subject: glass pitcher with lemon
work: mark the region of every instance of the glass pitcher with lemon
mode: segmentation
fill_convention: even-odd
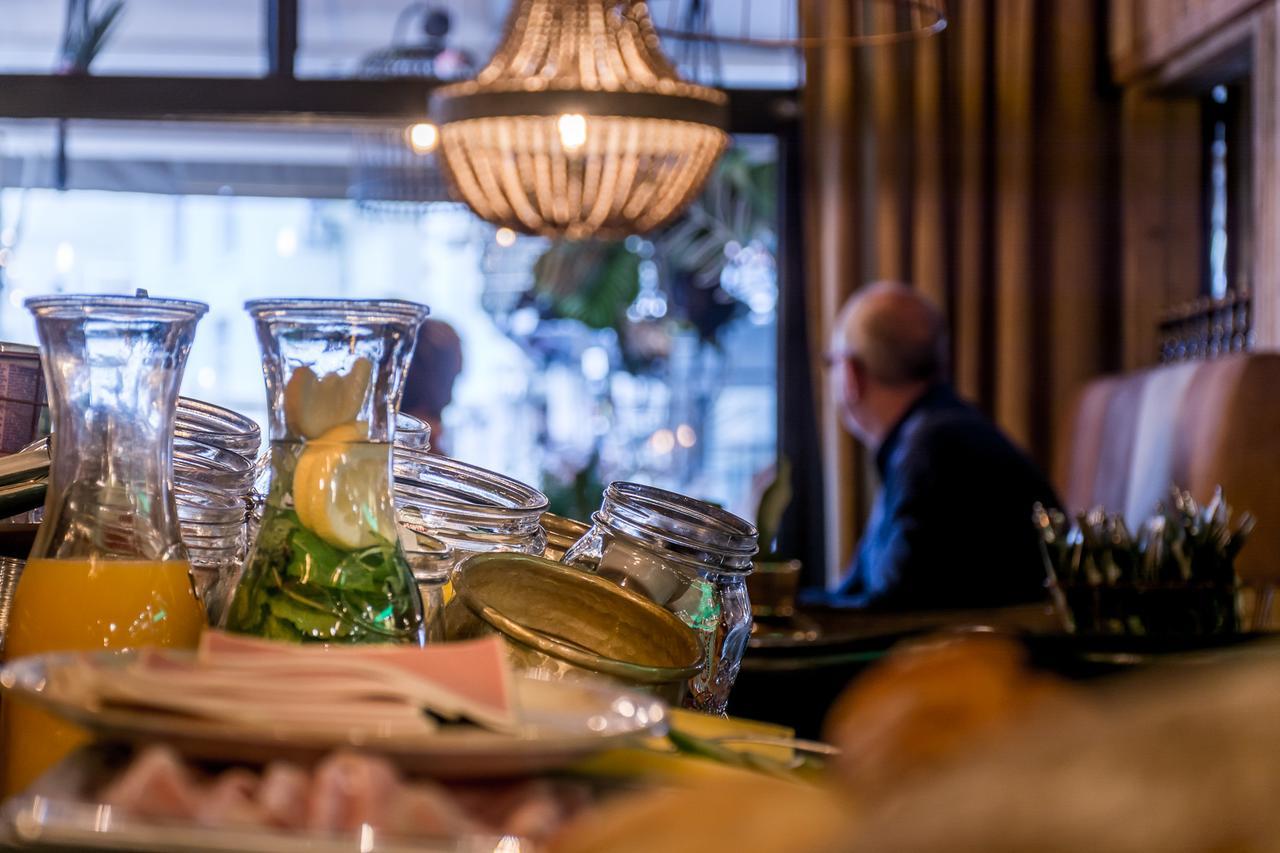
[[[25,304],[35,317],[49,395],[54,436],[43,520],[13,597],[4,651],[6,660],[46,652],[125,649],[146,646],[195,647],[206,618],[194,592],[179,526],[172,485],[174,427],[178,390],[197,322],[208,306],[191,301],[115,296],[52,296],[29,299]],[[16,699],[6,698],[2,710],[4,789],[9,795],[22,789],[87,738],[82,731]]]
[[[401,300],[254,300],[245,305],[257,325],[270,409],[271,483],[256,542],[227,609],[224,623],[227,630],[286,641],[332,643],[423,643],[425,638],[421,601],[397,535],[391,483],[392,448],[396,410],[419,326],[427,316],[427,307]]]

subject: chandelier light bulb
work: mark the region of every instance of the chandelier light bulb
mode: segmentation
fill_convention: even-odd
[[[562,147],[569,153],[578,151],[585,145],[587,138],[587,124],[586,119],[582,114],[570,113],[560,115],[557,121],[557,127]]]
[[[407,135],[410,147],[418,154],[427,154],[433,151],[437,146],[439,137],[438,130],[434,124],[428,122],[414,123],[408,128]]]

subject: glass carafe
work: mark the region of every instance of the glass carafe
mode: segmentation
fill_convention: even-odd
[[[35,317],[43,357],[55,436],[43,520],[14,596],[5,648],[6,659],[51,651],[119,649],[150,645],[195,647],[204,624],[204,613],[193,591],[173,493],[173,443],[177,393],[197,322],[207,309],[202,303],[137,297],[55,296],[30,299],[25,303]],[[83,732],[34,708],[6,699],[3,715],[3,749],[6,793],[19,791],[83,740]]]
[[[228,630],[287,641],[334,643],[424,642],[421,603],[396,531],[391,484],[391,454],[397,405],[419,326],[428,313],[424,306],[402,301],[284,299],[251,301],[245,305],[256,322],[270,407],[271,482],[256,541],[225,615]]]

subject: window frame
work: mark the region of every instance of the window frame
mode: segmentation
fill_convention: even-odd
[[[421,121],[437,81],[426,79],[298,79],[293,71],[298,47],[298,0],[265,0],[267,73],[261,77],[193,77],[165,76],[0,74],[0,119],[155,121],[232,121],[289,123]],[[800,193],[802,182],[799,91],[795,89],[724,88],[728,101],[728,133],[774,136],[778,154],[778,212],[777,435],[778,454],[790,457],[796,472],[796,500],[785,518],[779,540],[788,557],[797,557],[812,566],[825,565],[821,512],[810,511],[822,507],[822,468],[817,439],[817,409],[809,360],[801,236],[805,233]]]

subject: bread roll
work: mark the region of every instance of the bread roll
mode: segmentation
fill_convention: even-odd
[[[1028,670],[1023,649],[1018,642],[995,634],[949,635],[902,646],[851,684],[833,705],[825,723],[824,738],[844,751],[831,765],[837,777],[863,797],[873,797],[910,778],[944,766],[1054,700],[1061,700],[1073,691],[1063,681]]]
[[[658,790],[621,797],[583,814],[559,833],[551,845],[551,853],[654,853],[704,853],[718,849],[738,853],[805,853],[823,851],[842,840],[851,815],[851,807],[828,790],[807,784],[789,782],[763,776],[744,776],[702,781],[687,788]]]

